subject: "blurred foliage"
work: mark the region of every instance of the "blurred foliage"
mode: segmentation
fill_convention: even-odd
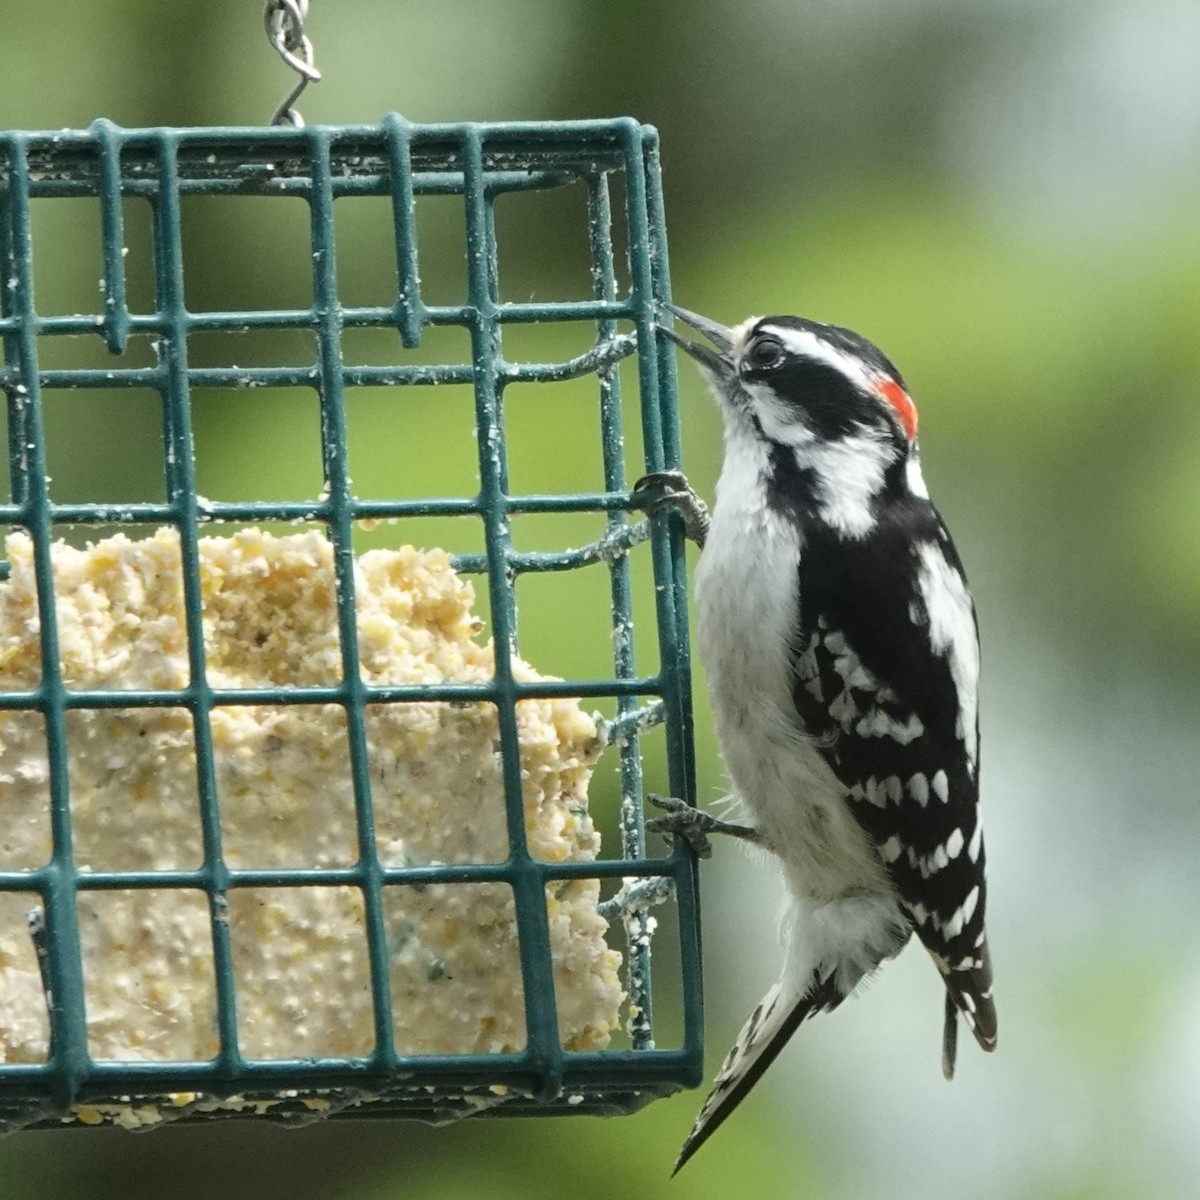
[[[1195,930],[1200,629],[1200,196],[1194,170],[1200,107],[1172,48],[1195,47],[1198,10],[1166,0],[988,4],[981,0],[843,0],[827,4],[533,0],[313,0],[310,25],[324,79],[299,105],[309,121],[365,123],[394,108],[417,120],[636,115],[662,132],[676,298],[730,323],[752,312],[793,311],[858,328],[896,358],[921,406],[926,473],[964,553],[983,615],[988,823],[1004,1039],[995,1062],[968,1062],[952,1090],[936,1079],[936,1039],[932,984],[910,951],[865,999],[806,1031],[768,1081],[675,1186],[695,1197],[979,1196],[1044,1200],[1193,1197],[1200,1188],[1200,970]],[[0,1143],[4,1197],[293,1197],[657,1195],[701,1097],[688,1093],[624,1120],[484,1121],[443,1129],[357,1123],[289,1132],[242,1123],[132,1137],[105,1131],[18,1135]],[[258,0],[167,6],[152,0],[66,0],[58,5],[10,4],[0,16],[0,121],[10,128],[81,127],[100,114],[126,125],[255,123],[266,118],[287,88],[287,74],[264,44]],[[198,480],[210,498],[306,498],[321,489],[315,397],[301,390],[196,395]],[[286,200],[186,204],[188,302],[193,308],[306,304],[311,294],[304,205]],[[398,406],[383,388],[348,397],[352,474],[360,494],[464,494],[476,486],[470,391],[441,387]],[[117,392],[46,397],[53,491],[60,500],[161,498],[156,398]],[[728,852],[706,870],[711,1066],[773,968],[772,903],[757,870]],[[551,491],[594,486],[599,463],[587,385],[511,390],[507,415],[513,486]],[[522,650],[545,671],[599,674],[609,652],[602,568],[531,583],[521,598]],[[498,213],[506,298],[559,298],[578,284],[580,214],[565,202]],[[42,313],[94,310],[99,272],[97,205],[76,200],[38,207],[37,305]],[[362,201],[338,210],[339,288],[347,304],[391,302],[386,204]],[[426,298],[452,300],[464,291],[462,222],[454,203],[431,197],[418,211]],[[192,359],[222,365],[308,361],[312,342],[293,333],[196,338]],[[684,370],[682,388],[688,472],[708,494],[719,465],[719,420],[697,379]],[[363,364],[467,353],[449,330],[409,353],[394,338],[347,334],[346,358]],[[478,551],[479,531],[469,522],[433,522],[358,533],[361,548],[411,539]],[[519,518],[512,532],[522,549],[591,540],[594,518]],[[510,359],[553,359],[576,353],[578,330],[533,328],[505,334]],[[132,303],[152,304],[146,211],[127,204]],[[106,357],[98,338],[56,341],[45,366],[101,365]],[[701,798],[719,790],[720,768],[698,697]],[[610,838],[615,773],[602,763],[592,797]],[[629,427],[626,468],[636,476],[641,445]],[[644,621],[637,651],[648,670],[655,650]],[[153,361],[149,345],[132,345],[129,362]],[[652,600],[644,572],[637,578],[642,612]]]

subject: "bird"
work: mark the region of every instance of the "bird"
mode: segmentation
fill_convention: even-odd
[[[649,514],[675,509],[702,548],[694,579],[697,647],[705,672],[719,747],[736,800],[753,823],[729,823],[672,797],[647,797],[666,812],[646,826],[687,840],[703,855],[711,851],[708,833],[727,833],[764,848],[782,871],[785,894],[782,972],[740,1031],[679,1154],[676,1173],[731,1114],[807,1017],[836,1009],[876,968],[899,953],[914,933],[929,953],[944,985],[943,1075],[953,1078],[960,1016],[985,1052],[996,1047],[997,1021],[986,919],[985,851],[979,813],[979,640],[974,605],[958,551],[929,495],[921,468],[915,403],[897,367],[871,341],[846,328],[794,316],[751,317],[732,328],[670,304],[669,312],[708,341],[701,345],[662,321],[657,328],[696,362],[719,406],[724,428],[723,460],[711,514],[680,471],[653,472],[635,485]]]

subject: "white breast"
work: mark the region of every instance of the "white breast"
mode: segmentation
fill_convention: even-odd
[[[843,895],[889,890],[879,858],[847,808],[842,787],[799,724],[792,696],[790,649],[797,633],[799,613],[798,570],[801,541],[797,526],[769,510],[762,481],[767,463],[765,446],[756,438],[733,427],[727,430],[725,457],[708,539],[695,576],[698,646],[706,674],[719,743],[735,792],[781,858],[791,889],[819,904]]]

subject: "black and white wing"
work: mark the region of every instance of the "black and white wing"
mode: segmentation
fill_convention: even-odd
[[[979,755],[977,709],[979,653],[974,610],[957,552],[935,509],[921,497],[912,496],[888,509],[868,538],[855,543],[821,527],[809,530],[800,567],[801,629],[794,661],[793,695],[804,726],[846,790],[852,812],[879,852],[917,935],[933,957],[948,987],[943,1067],[948,1078],[953,1074],[957,1012],[961,1012],[984,1050],[996,1046],[996,1018],[984,921],[986,904],[985,855],[977,805]]]

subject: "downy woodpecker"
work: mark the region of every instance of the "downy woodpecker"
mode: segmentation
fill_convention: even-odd
[[[654,799],[669,812],[648,825],[684,836],[704,852],[709,831],[730,833],[759,843],[778,859],[788,893],[783,974],[752,1013],[727,1056],[676,1164],[677,1171],[736,1107],[808,1015],[836,1008],[881,962],[898,954],[914,931],[931,955],[945,985],[944,1075],[953,1077],[959,1014],[985,1051],[995,1049],[997,1026],[985,925],[985,856],[978,810],[978,637],[973,605],[958,554],[925,488],[918,451],[916,409],[898,370],[872,343],[847,329],[789,316],[750,318],[732,329],[672,306],[675,315],[707,337],[712,349],[661,329],[697,362],[719,404],[724,424],[724,459],[711,518],[678,472],[649,476],[638,484],[652,512],[667,504],[684,511],[688,533],[704,544],[695,579],[697,635],[720,747],[734,791],[754,825],[731,825],[675,801]]]

